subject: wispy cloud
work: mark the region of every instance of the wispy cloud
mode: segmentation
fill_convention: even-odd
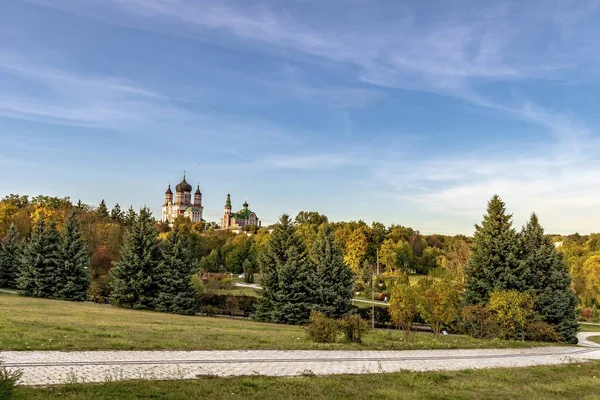
[[[338,168],[343,166],[354,165],[362,161],[356,155],[349,153],[321,153],[317,154],[309,154],[299,155],[295,154],[283,155],[265,155],[260,163],[269,167],[283,168],[287,169],[304,170],[326,170]]]
[[[22,57],[17,60],[0,55],[0,74],[9,78],[0,83],[0,115],[16,118],[37,120],[51,123],[93,127],[110,128],[132,126],[142,127],[159,120],[173,118],[182,112],[170,106],[168,98],[152,91],[138,86],[121,78],[102,76],[87,76],[62,70],[46,65],[37,65],[35,61]]]

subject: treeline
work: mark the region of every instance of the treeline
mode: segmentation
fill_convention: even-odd
[[[5,287],[19,289],[23,295],[32,297],[49,298],[74,301],[86,301],[90,281],[89,266],[89,255],[85,244],[81,238],[78,217],[72,212],[65,222],[62,234],[58,231],[55,221],[46,222],[43,214],[39,215],[31,234],[24,243],[19,240],[19,232],[14,224],[10,225],[7,235],[2,241],[0,249],[0,287]]]
[[[396,282],[393,288],[390,310],[393,320],[408,329],[418,314],[439,333],[440,325],[454,324],[459,331],[479,337],[514,339],[559,340],[575,344],[578,327],[576,312],[577,300],[572,289],[568,266],[549,237],[545,233],[534,212],[527,224],[518,233],[512,226],[512,215],[506,213],[505,203],[496,195],[488,203],[487,212],[481,224],[476,226],[471,254],[464,272],[464,290],[461,280],[451,279],[436,281],[429,278],[422,278],[418,285],[412,286],[406,282]]]

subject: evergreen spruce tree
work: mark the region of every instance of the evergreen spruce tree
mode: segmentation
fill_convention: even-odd
[[[85,301],[87,296],[87,292],[90,282],[89,266],[90,260],[89,253],[83,240],[80,231],[80,226],[79,221],[75,213],[71,213],[65,224],[60,251],[60,267],[57,271],[56,284],[56,298],[64,300],[77,301]]]
[[[158,311],[169,312],[180,314],[192,315],[196,313],[197,306],[195,289],[192,284],[191,279],[194,272],[193,258],[191,250],[189,238],[186,234],[179,226],[175,226],[174,230],[167,238],[162,247],[163,253],[163,259],[160,266],[159,292],[156,303],[156,308]]]
[[[119,204],[117,203],[111,211],[110,216],[110,218],[117,222],[122,223],[124,219],[124,214],[121,209]]]
[[[261,284],[263,288],[261,292],[261,300],[256,307],[254,318],[262,321],[288,323],[301,323],[307,321],[312,307],[311,302],[310,284],[312,280],[307,263],[304,246],[301,240],[295,233],[295,229],[289,216],[283,215],[275,227],[267,245],[266,251],[259,256],[259,264],[262,276]]]
[[[544,231],[535,213],[534,212],[519,236],[522,253],[522,270],[527,278],[527,291],[534,296],[536,314],[545,322],[553,326],[564,342],[573,343],[577,342],[576,336],[578,328],[576,313],[577,299],[571,287],[571,279],[568,271],[568,267],[564,261],[561,253],[557,251],[551,240],[544,235]]]
[[[314,277],[313,287],[315,292],[315,309],[322,312],[332,318],[340,318],[347,314],[350,309],[354,284],[352,271],[344,262],[342,253],[335,245],[334,238],[330,228],[325,226],[320,228],[311,254],[313,263]]]
[[[472,252],[465,272],[466,284],[465,301],[470,304],[482,304],[486,303],[492,291],[513,289],[522,292],[526,287],[526,277],[522,270],[522,266],[519,260],[519,252],[517,235],[512,226],[512,215],[506,214],[505,205],[498,195],[494,195],[488,203],[487,212],[480,227],[476,224]]]
[[[149,210],[145,207],[140,212],[132,226],[128,230],[121,254],[121,258],[111,271],[111,285],[113,289],[111,300],[115,305],[128,308],[143,309],[154,309],[156,299],[158,295],[158,283],[159,275],[158,266],[162,259],[159,239]]]
[[[17,287],[17,279],[20,269],[21,247],[18,230],[14,224],[11,224],[7,233],[7,236],[0,242],[0,287],[4,287],[14,289]]]
[[[21,261],[21,269],[19,278],[17,280],[18,289],[26,296],[46,298],[53,298],[56,294],[56,282],[58,271],[60,268],[60,246],[61,238],[53,220],[49,225],[45,223],[43,214],[38,219],[29,240],[25,245]]]
[[[109,218],[109,213],[104,199],[103,199],[100,204],[96,211],[97,216],[101,219],[105,219]]]
[[[124,217],[124,223],[129,227],[133,225],[135,223],[137,216],[136,212],[134,211],[133,207],[130,207],[127,213]]]

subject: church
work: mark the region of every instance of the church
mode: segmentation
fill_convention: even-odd
[[[186,180],[185,172],[183,179],[176,187],[175,199],[173,199],[173,194],[170,183],[165,195],[165,198],[162,209],[162,222],[168,222],[171,226],[175,219],[179,216],[190,219],[192,223],[203,222],[203,217],[202,194],[198,185],[197,189],[194,194],[192,199],[192,192],[193,188]]]
[[[226,229],[239,230],[251,226],[261,226],[260,221],[255,213],[250,210],[247,201],[244,202],[243,207],[239,212],[232,213],[232,207],[230,195],[229,193],[226,200],[223,218],[221,220],[221,229]]]
[[[186,180],[186,175],[184,171],[183,181],[176,185],[174,197],[170,183],[165,193],[165,197],[162,209],[162,221],[169,223],[170,227],[178,217],[182,217],[191,220],[192,223],[205,222],[203,217],[202,194],[198,186],[192,197],[193,187]],[[240,231],[245,227],[256,226],[260,227],[261,223],[256,214],[250,210],[247,201],[243,204],[241,211],[236,212],[232,212],[232,207],[230,193],[227,197],[223,216],[221,220],[220,228]]]

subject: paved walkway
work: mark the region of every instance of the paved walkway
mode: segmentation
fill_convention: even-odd
[[[282,376],[376,373],[406,370],[419,371],[453,370],[505,367],[521,367],[537,365],[549,365],[600,359],[600,345],[584,340],[592,334],[581,334],[582,344],[589,347],[547,347],[523,349],[441,350],[390,351],[148,351],[114,351],[68,352],[41,351],[25,352],[0,352],[0,357],[8,368],[20,368],[24,372],[21,385],[45,385],[84,382],[100,382],[136,379],[192,379],[204,376],[231,376],[254,375]]]

